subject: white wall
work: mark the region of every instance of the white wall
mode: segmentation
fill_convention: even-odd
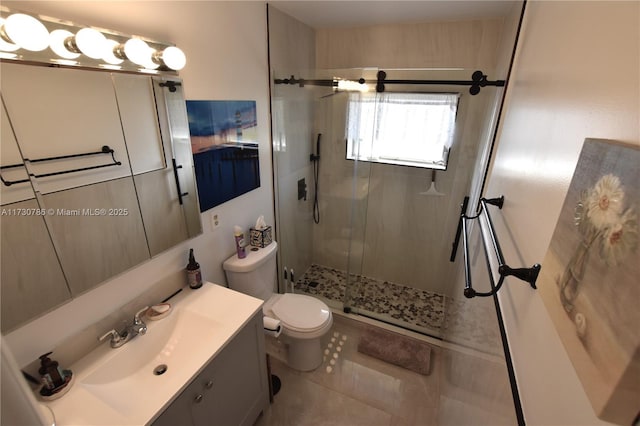
[[[531,1],[528,5],[502,123],[486,196],[505,195],[506,201],[502,212],[493,216],[506,261],[514,267],[543,261],[584,140],[588,137],[614,139],[640,146],[640,2],[597,2]],[[589,425],[600,424],[558,336],[539,295],[526,284],[509,279],[499,294],[526,420],[528,425]]]
[[[79,297],[56,310],[10,333],[6,338],[18,362],[22,366],[55,347],[59,343],[113,312],[153,286],[158,281],[175,274],[181,280],[181,271],[188,261],[188,248],[193,247],[205,280],[225,284],[225,279],[221,264],[234,250],[233,226],[237,224],[247,229],[254,224],[258,215],[264,214],[268,224],[273,224],[273,194],[270,139],[268,70],[266,32],[266,7],[264,2],[224,2],[172,1],[150,2],[58,1],[16,2],[6,1],[2,4],[14,9],[37,13],[75,22],[148,37],[153,39],[174,43],[184,50],[187,57],[187,65],[181,72],[187,99],[234,100],[257,100],[257,112],[261,187],[202,214],[204,233]],[[213,210],[221,218],[221,226],[212,232],[210,217]]]

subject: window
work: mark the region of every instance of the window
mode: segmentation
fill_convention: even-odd
[[[347,159],[438,169],[446,169],[449,150],[452,145],[459,94],[443,93],[351,93],[349,97],[347,127]]]

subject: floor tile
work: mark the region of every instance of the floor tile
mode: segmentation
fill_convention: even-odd
[[[425,376],[357,352],[358,340],[364,325],[360,325],[355,321],[335,316],[333,329],[323,338],[324,359],[321,366],[312,372],[300,372],[292,370],[275,357],[271,357],[272,373],[280,378],[282,387],[270,408],[258,421],[257,426],[288,425],[425,425],[434,424],[437,410],[439,377],[437,373]]]

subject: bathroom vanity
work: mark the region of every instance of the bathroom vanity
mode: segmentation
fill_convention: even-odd
[[[66,395],[46,403],[53,411],[58,425],[178,425],[251,425],[269,404],[268,387],[262,318],[262,301],[215,284],[205,283],[201,289],[193,290],[186,287],[170,300],[172,311],[167,317],[156,321],[147,321],[147,333],[136,337],[122,347],[114,349],[105,343],[71,366],[75,381]]]

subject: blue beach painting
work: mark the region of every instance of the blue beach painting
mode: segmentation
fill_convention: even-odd
[[[186,102],[193,157],[201,211],[203,212],[232,199],[259,187],[260,181],[257,133],[256,101],[187,100]]]

